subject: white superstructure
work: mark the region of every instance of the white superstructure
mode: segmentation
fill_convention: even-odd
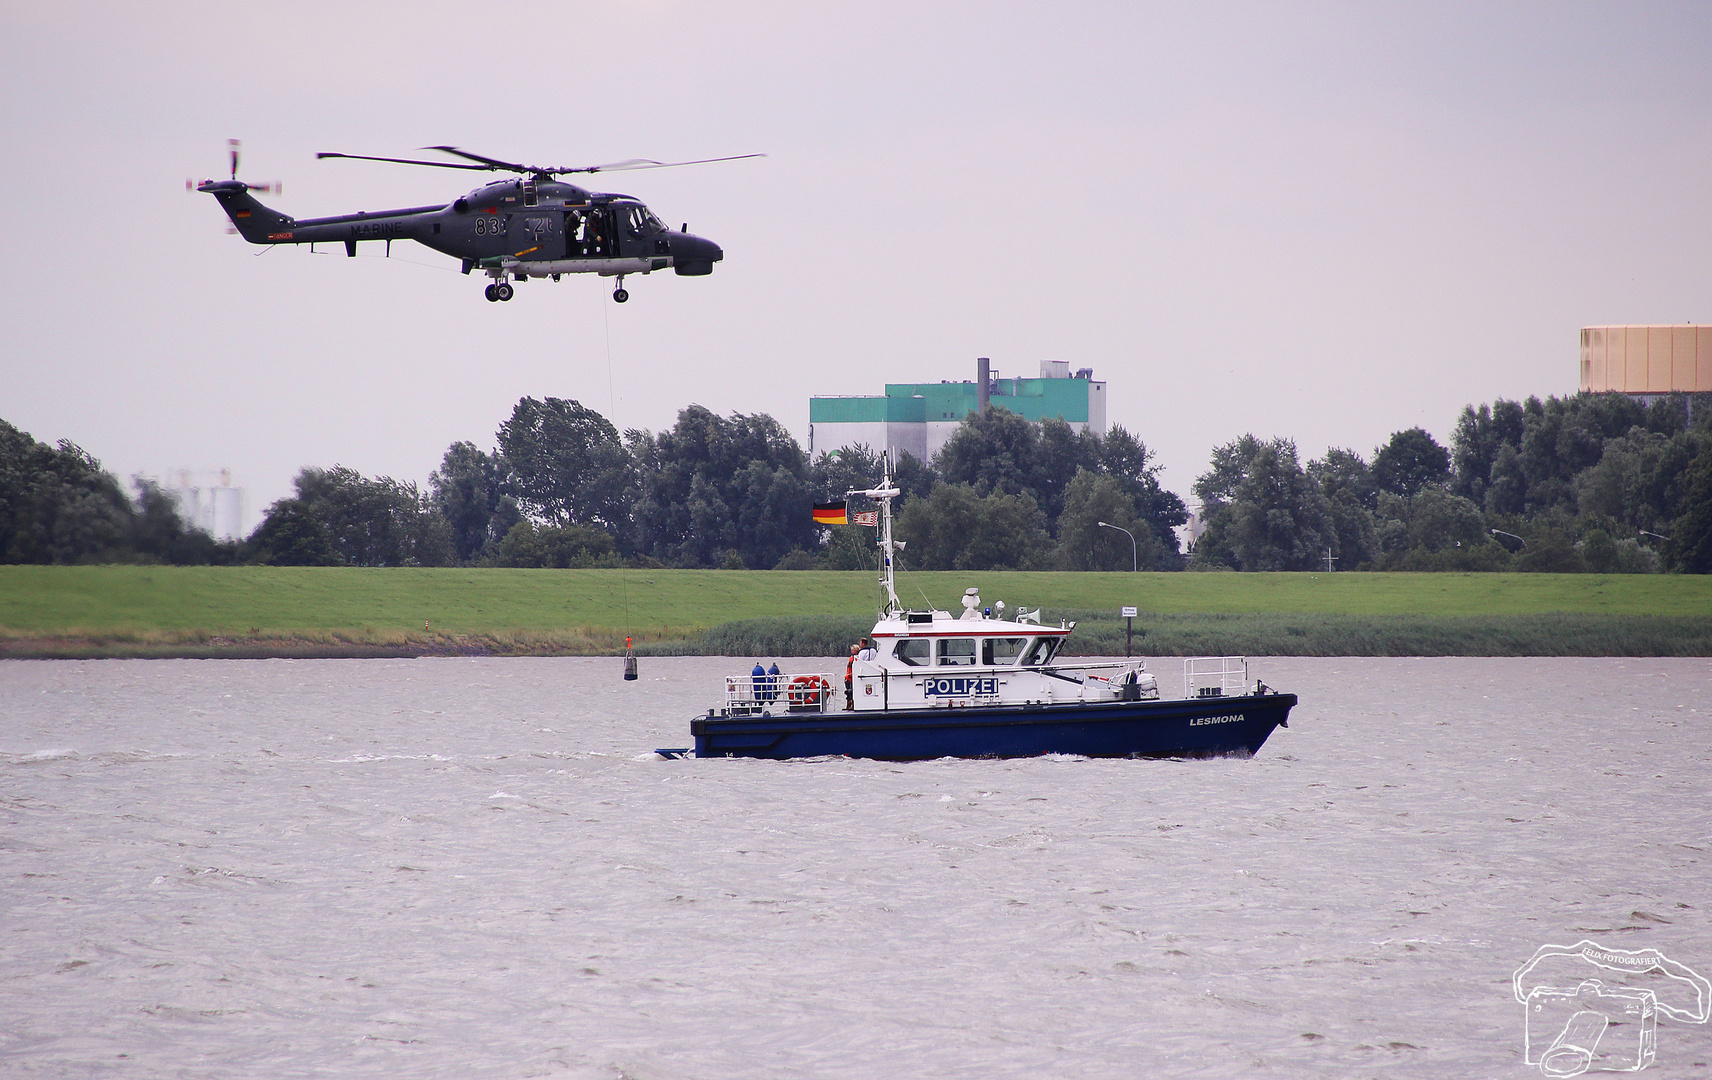
[[[881,617],[871,633],[877,658],[852,664],[852,699],[856,711],[872,710],[1138,700],[1158,697],[1156,681],[1139,660],[1066,665],[1053,662],[1074,624],[1053,627],[984,615],[977,591],[970,588],[964,596],[965,612],[958,618],[943,610],[920,612],[895,611]]]
[[[856,710],[1105,701],[1157,697],[1157,685],[1141,660],[1078,665],[1052,665],[1053,660],[1075,623],[1046,628],[1020,612],[1017,621],[1004,620],[1002,602],[996,618],[982,606],[977,588],[966,589],[959,618],[944,610],[904,611],[895,591],[895,553],[900,544],[892,538],[891,501],[902,492],[892,486],[888,456],[887,473],[880,488],[846,493],[865,496],[880,503],[881,588],[885,606],[870,636],[877,655],[873,660],[852,662],[851,704]]]

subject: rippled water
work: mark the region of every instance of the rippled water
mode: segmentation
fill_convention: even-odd
[[[1529,1076],[1510,975],[1540,944],[1592,939],[1624,949],[1652,947],[1712,975],[1712,669],[1705,660],[1277,659],[1253,671],[1303,702],[1253,761],[663,761],[648,750],[688,744],[687,721],[746,660],[642,659],[642,681],[622,683],[617,659],[0,662],[0,1073],[23,1076],[747,1077]],[[1708,1075],[1712,1028],[1665,1021],[1653,1075]]]

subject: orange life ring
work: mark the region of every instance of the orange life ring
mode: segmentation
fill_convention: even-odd
[[[791,706],[820,706],[831,689],[825,678],[810,675],[800,675],[793,678],[787,687],[787,698]]]

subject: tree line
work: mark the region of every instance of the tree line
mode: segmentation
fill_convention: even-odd
[[[186,525],[173,498],[149,480],[135,480],[133,496],[87,452],[66,439],[50,447],[0,419],[0,563],[51,564],[133,562],[204,564],[243,561],[242,545],[216,542],[210,534]]]
[[[1446,449],[1420,427],[1398,432],[1368,460],[1351,450],[1335,449],[1304,465],[1290,439],[1261,440],[1249,435],[1215,449],[1210,468],[1193,486],[1204,508],[1205,531],[1193,548],[1191,568],[1249,570],[1335,569],[1584,572],[1712,571],[1712,395],[1670,395],[1645,404],[1621,395],[1579,395],[1465,407]]]
[[[879,482],[884,463],[873,449],[859,445],[810,458],[778,421],[766,414],[721,416],[698,404],[685,408],[665,432],[619,431],[605,417],[574,400],[522,398],[497,432],[491,451],[463,441],[449,446],[423,494],[385,478],[371,481],[348,472],[304,470],[295,497],[275,504],[250,544],[261,562],[322,564],[571,567],[634,565],[698,568],[797,569],[874,567],[874,530],[860,526],[820,527],[810,517],[812,503],[835,500]],[[1188,518],[1181,499],[1160,487],[1151,450],[1120,426],[1101,438],[1054,419],[1036,426],[1002,409],[969,417],[930,464],[901,454],[893,466],[900,491],[896,531],[914,568],[1104,569],[1128,565],[1132,555],[1146,568],[1182,565],[1175,528]],[[1130,529],[1137,548],[1097,529],[1097,519]]]
[[[134,499],[88,455],[68,442],[51,449],[6,424],[0,444],[0,558],[10,562],[237,562],[279,565],[585,567],[629,565],[766,569],[874,567],[874,530],[859,526],[820,527],[811,520],[811,506],[878,483],[884,466],[877,452],[861,445],[810,458],[779,422],[766,414],[721,416],[700,405],[687,406],[665,432],[619,431],[606,417],[574,400],[524,398],[496,431],[491,450],[460,441],[448,447],[426,488],[341,467],[304,469],[247,540],[222,544],[182,521],[171,497],[149,482],[136,480]],[[1054,419],[1037,426],[999,408],[969,418],[930,464],[902,454],[895,463],[897,535],[907,543],[907,564],[919,568],[1103,569],[1181,566],[1176,529],[1188,517],[1181,499],[1160,487],[1151,450],[1120,426],[1101,438]],[[1096,526],[1102,520],[1129,530],[1136,540],[1133,553],[1125,536]]]
[[[997,406],[969,416],[929,463],[902,454],[895,463],[897,537],[906,543],[901,564],[914,569],[1511,570],[1631,572],[1712,570],[1712,401],[1667,397],[1645,405],[1620,395],[1580,395],[1466,407],[1446,448],[1419,427],[1397,432],[1369,458],[1342,448],[1304,465],[1291,439],[1246,436],[1219,447],[1193,487],[1204,531],[1186,553],[1177,536],[1189,517],[1183,499],[1160,486],[1153,452],[1120,425],[1101,438],[1056,419],[1035,425]],[[496,433],[491,450],[461,441],[448,447],[426,488],[345,468],[305,468],[248,539],[224,544],[183,522],[170,495],[147,481],[134,481],[131,495],[74,443],[48,447],[0,420],[0,562],[256,563],[279,565],[584,567],[629,565],[766,569],[871,569],[876,560],[872,528],[815,525],[808,508],[878,482],[883,462],[863,445],[809,457],[776,419],[688,406],[665,432],[624,431],[575,400],[522,398]]]

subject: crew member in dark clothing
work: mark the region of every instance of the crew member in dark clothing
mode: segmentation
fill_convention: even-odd
[[[853,710],[854,706],[853,683],[853,667],[860,645],[852,643],[846,669],[845,681],[846,693],[846,710]]]

